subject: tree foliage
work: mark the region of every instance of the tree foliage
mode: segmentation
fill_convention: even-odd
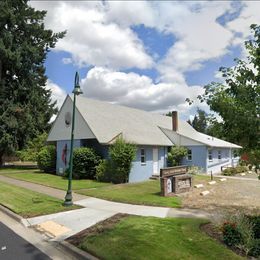
[[[53,145],[49,145],[43,147],[38,154],[37,159],[37,161],[39,169],[47,173],[55,173],[56,169],[56,147]]]
[[[20,160],[25,161],[37,161],[38,154],[42,148],[46,145],[47,135],[47,133],[45,132],[40,135],[34,138],[30,141],[28,143],[24,149],[16,153],[20,159]]]
[[[131,169],[132,165],[132,161],[133,161],[136,155],[136,147],[134,144],[128,143],[121,138],[118,138],[115,143],[110,146],[109,151],[109,157],[107,160],[103,160],[97,168],[97,174],[96,176],[97,180],[101,181],[117,183],[123,183],[128,182]]]
[[[208,116],[206,112],[198,108],[197,111],[197,115],[195,115],[193,120],[191,122],[189,119],[188,123],[196,130],[202,133],[206,133],[207,131],[207,116]]]
[[[240,144],[246,149],[259,149],[260,120],[259,115],[260,93],[260,25],[250,25],[253,32],[253,37],[249,40],[245,42],[245,46],[248,53],[247,60],[242,60],[236,59],[236,66],[229,68],[221,67],[220,70],[224,79],[224,83],[213,82],[205,87],[205,94],[198,97],[202,102],[205,101],[209,106],[211,110],[216,112],[223,118],[223,131],[229,141]]]
[[[73,155],[73,177],[76,179],[84,179],[82,178],[89,179],[94,179],[96,172],[96,167],[100,164],[101,160],[101,157],[92,149],[88,147],[79,147],[74,150]]]
[[[45,131],[49,128],[49,121],[51,117],[56,111],[56,104],[51,102],[51,91],[45,88],[46,80],[44,64],[47,53],[51,48],[54,48],[57,41],[64,36],[65,32],[57,33],[45,29],[43,21],[47,11],[37,11],[28,5],[27,0],[13,1],[4,0],[0,2],[0,105],[0,165],[3,154],[9,154],[24,148],[28,141]]]
[[[174,146],[173,146],[168,154],[167,159],[168,157],[168,162],[169,166],[177,166],[181,165],[181,162],[184,157],[188,154],[188,149],[186,147]]]

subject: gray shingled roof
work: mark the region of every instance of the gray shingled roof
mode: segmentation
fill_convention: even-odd
[[[79,96],[77,99],[77,108],[100,143],[107,144],[111,143],[117,136],[121,135],[126,140],[137,144],[148,145],[172,146],[172,143],[168,137],[164,134],[160,128],[172,130],[172,121],[171,117],[165,116],[128,107],[111,104],[107,102],[90,99]],[[179,120],[179,127],[177,133],[181,135],[203,144],[214,147],[223,147],[242,148],[239,146],[198,132],[190,126],[187,122]]]

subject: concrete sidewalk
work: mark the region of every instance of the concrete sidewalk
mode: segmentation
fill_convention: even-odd
[[[230,179],[248,181],[259,181],[257,177],[257,174],[255,178],[240,177],[236,176],[232,176],[218,175],[214,175],[214,179],[215,177],[218,178],[223,178]]]
[[[81,231],[94,225],[99,222],[119,213],[123,213],[142,216],[150,216],[162,218],[169,217],[206,218],[210,218],[209,214],[203,211],[190,209],[183,209],[137,205],[109,201],[77,194],[73,194],[74,204],[84,207],[81,209],[41,216],[33,218],[25,219],[22,221],[25,226],[36,226],[41,232],[45,232],[51,234],[53,240],[61,241]],[[3,176],[0,176],[0,181],[11,184],[48,195],[59,199],[63,199],[65,195],[65,191],[64,191],[49,187],[24,181],[14,179]]]

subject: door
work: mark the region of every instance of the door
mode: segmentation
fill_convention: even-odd
[[[159,163],[158,156],[159,158],[158,153],[158,148],[153,148],[153,174],[155,175],[159,175]]]

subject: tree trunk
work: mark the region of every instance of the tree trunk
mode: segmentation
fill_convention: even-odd
[[[0,167],[3,166],[3,155],[4,154],[0,153]]]
[[[2,61],[0,59],[0,82],[2,78]]]

